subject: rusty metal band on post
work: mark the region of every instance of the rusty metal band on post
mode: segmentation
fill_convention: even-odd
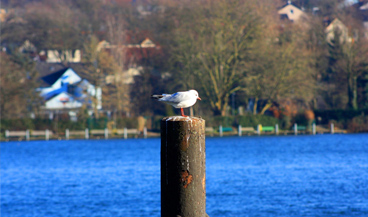
[[[164,217],[203,217],[207,216],[206,211],[205,171],[206,167],[205,162],[205,122],[202,118],[174,116],[161,119],[161,216]]]

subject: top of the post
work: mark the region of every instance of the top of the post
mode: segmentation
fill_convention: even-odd
[[[179,121],[179,122],[182,121],[186,122],[189,121],[189,122],[196,121],[203,121],[205,120],[199,117],[191,117],[187,116],[189,117],[177,116],[168,116],[170,117],[165,117],[161,120],[164,121],[176,121],[174,122]]]

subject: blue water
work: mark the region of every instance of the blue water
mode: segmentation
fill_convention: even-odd
[[[207,168],[207,213],[212,217],[241,216],[368,216],[368,134],[349,135],[283,136],[261,137],[246,137],[206,138]],[[40,141],[22,142],[1,142],[1,217],[50,216],[160,216],[160,139],[152,139],[103,140]]]

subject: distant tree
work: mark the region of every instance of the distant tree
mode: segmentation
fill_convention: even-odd
[[[303,31],[299,30],[300,31],[292,31],[291,35],[287,37],[287,41],[280,41],[282,37],[275,43],[275,38],[267,41],[269,42],[259,44],[259,48],[257,54],[257,58],[252,67],[252,72],[247,74],[246,81],[246,91],[249,96],[254,98],[255,100],[253,111],[254,113],[258,110],[256,105],[261,105],[260,113],[262,114],[274,104],[279,102],[283,99],[288,99],[303,100],[307,105],[314,95],[315,81],[312,70],[310,53],[306,48],[302,39],[306,35],[299,33]],[[293,26],[294,29],[299,27]]]
[[[12,118],[22,116],[21,114],[26,112],[26,106],[20,106],[21,104],[26,105],[26,100],[22,96],[21,91],[22,93],[22,86],[25,80],[22,71],[21,67],[17,64],[11,61],[9,56],[4,53],[1,53],[1,62],[0,60],[1,68],[1,72],[0,74],[1,78],[0,82],[1,82],[0,88],[1,100],[1,108],[0,110],[2,118]]]
[[[342,5],[348,1],[342,0],[292,0],[291,2],[297,6],[301,8],[305,8],[306,9],[310,12],[312,12],[313,8],[318,10],[319,11],[314,11],[315,12],[323,17],[326,16],[330,16],[335,15],[341,13],[343,8]],[[284,3],[288,2],[286,1],[288,0],[283,0]]]
[[[28,40],[35,45],[38,51],[45,50],[55,50],[59,51],[60,59],[66,62],[69,61],[63,51],[80,49],[82,48],[83,40],[87,36],[82,34],[83,31],[80,18],[85,15],[76,9],[71,9],[71,2],[65,1],[39,1],[26,4],[21,7],[10,10],[8,19],[1,25],[2,32],[1,30],[2,41],[7,45],[15,44],[18,46],[26,40]]]
[[[85,67],[85,71],[88,75],[92,84],[95,86],[97,93],[97,88],[101,88],[105,86],[105,80],[106,76],[114,74],[118,67],[117,64],[112,56],[104,50],[98,50],[99,41],[97,37],[92,34],[90,38],[84,45],[84,51],[83,62]],[[97,109],[97,98],[93,98],[95,115],[97,119],[99,117]],[[102,98],[106,98],[105,101],[109,101],[110,95],[106,95]]]
[[[209,104],[212,110],[215,115],[225,115],[229,102],[229,96],[233,93],[243,88],[241,81],[245,78],[247,70],[249,69],[248,63],[256,41],[262,30],[262,17],[257,12],[257,5],[249,2],[229,1],[218,0],[207,3],[194,4],[189,8],[183,8],[180,14],[177,18],[177,30],[174,34],[175,40],[175,49],[173,52],[173,63],[176,67],[175,74],[179,81],[185,85],[193,88],[200,89],[201,95]]]
[[[105,18],[106,14],[110,14],[110,9],[107,5],[109,1],[95,0],[72,0],[69,5],[72,8],[77,11],[75,19],[76,19],[81,36],[79,36],[83,39],[87,38],[90,35],[94,35],[100,39],[106,38],[106,33],[105,29],[106,27]]]
[[[115,107],[118,113],[130,113],[130,88],[126,81],[124,80],[128,78],[128,70],[131,62],[133,61],[126,56],[127,50],[126,46],[127,42],[127,25],[124,18],[122,14],[117,13],[116,16],[112,14],[106,16],[106,22],[108,33],[107,32],[109,42],[113,47],[109,50],[111,50],[111,55],[116,62],[116,69],[113,74],[114,78],[113,86],[115,89],[115,98],[116,102]]]
[[[326,82],[328,79],[328,73],[327,73],[329,65],[328,50],[328,44],[326,40],[325,28],[322,17],[310,17],[309,22],[309,27],[307,30],[307,35],[304,42],[306,48],[310,54],[312,71],[313,69],[315,73],[313,73],[316,86],[316,92],[314,98],[312,100],[310,105],[312,109],[319,109],[319,96],[324,95],[332,88]]]
[[[162,104],[160,104],[155,101],[151,99],[151,95],[157,93],[162,94],[160,93],[165,93],[165,85],[163,81],[159,75],[152,73],[152,70],[148,70],[150,69],[146,67],[146,71],[141,72],[140,76],[134,76],[134,82],[132,85],[130,96],[131,94],[131,100],[132,108],[134,108],[133,113],[137,115],[143,115],[147,116],[157,114],[163,115],[167,115],[169,113],[173,111],[169,106],[168,111],[165,111],[166,107]]]
[[[361,40],[357,40],[353,42],[346,42],[342,44],[342,47],[338,47],[337,40],[334,45],[330,45],[334,48],[330,50],[330,54],[334,61],[331,66],[337,77],[338,87],[340,89],[345,86],[346,93],[345,91],[348,100],[347,107],[353,109],[358,109],[358,81],[364,77],[368,71],[368,48],[366,40],[363,37]],[[337,50],[338,52],[333,52]]]
[[[330,82],[333,82],[336,91],[341,99],[341,107],[345,108],[356,109],[359,107],[358,102],[359,95],[364,95],[364,93],[358,91],[359,82],[364,80],[368,70],[368,49],[367,40],[364,36],[364,31],[354,28],[355,35],[349,34],[354,37],[342,40],[340,32],[336,30],[334,35],[334,39],[329,43],[328,55],[329,59],[329,70]]]
[[[39,108],[41,105],[41,99],[36,92],[36,89],[39,85],[37,81],[38,77],[38,74],[35,68],[34,62],[27,56],[20,53],[15,53],[11,56],[1,52],[1,59],[0,63],[1,67],[0,92],[1,106],[0,110],[1,114],[1,118],[13,118],[28,117],[32,113],[37,115]]]

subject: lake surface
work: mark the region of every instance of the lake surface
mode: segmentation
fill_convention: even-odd
[[[245,216],[368,216],[368,134],[340,135],[297,136],[234,137],[206,138],[207,169],[206,173],[207,211],[210,217]],[[152,139],[48,141],[10,142],[1,142],[1,216],[7,217],[46,216],[135,216],[160,216],[160,138]]]

